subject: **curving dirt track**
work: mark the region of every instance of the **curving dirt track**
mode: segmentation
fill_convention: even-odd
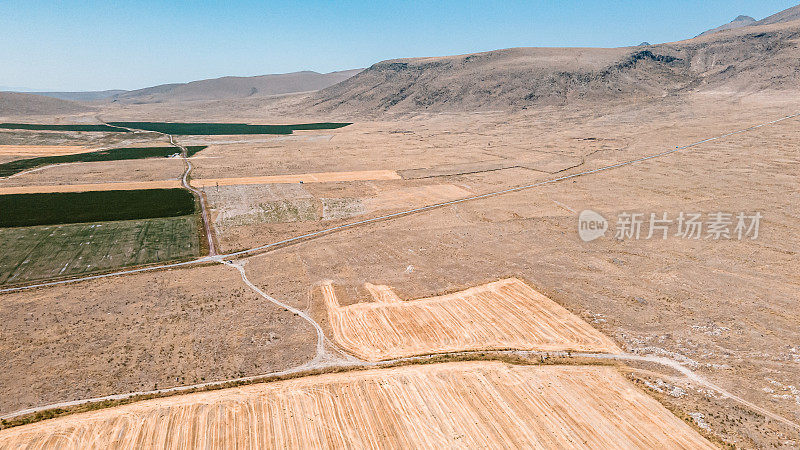
[[[22,445],[32,449],[57,447],[64,448],[341,448],[348,447],[395,448],[423,447],[428,448],[462,447],[469,448],[715,448],[698,433],[636,387],[610,366],[514,366],[497,362],[463,362],[330,374],[141,402],[112,409],[65,417],[0,432],[0,449]]]
[[[594,352],[621,353],[620,349],[607,337],[576,316],[516,278],[510,278],[447,295],[409,301],[396,301],[374,286],[368,287],[376,301],[341,307],[330,282],[322,287],[329,320],[336,342],[348,351],[364,359],[373,361],[425,354],[488,349],[508,349],[550,351],[568,350]]]

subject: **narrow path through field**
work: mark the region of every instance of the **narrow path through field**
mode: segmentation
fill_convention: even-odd
[[[204,199],[202,192],[192,187],[189,178],[193,167],[188,157],[188,151],[184,146],[176,143],[172,135],[155,131],[147,131],[168,137],[170,144],[180,150],[181,157],[185,164],[186,169],[181,178],[182,186],[197,196],[201,209],[201,218],[203,222],[204,229],[208,242],[209,256],[214,256],[216,253],[212,231]],[[116,127],[123,128],[133,133],[140,133],[142,130],[121,126]],[[111,126],[98,116],[94,117],[104,125]],[[153,267],[150,269],[155,269],[158,267]]]
[[[327,339],[321,326],[307,313],[284,303],[267,294],[255,285],[247,278],[244,266],[245,261],[234,261],[222,259],[221,263],[235,269],[239,272],[244,283],[252,290],[262,297],[281,308],[289,311],[300,317],[310,324],[314,328],[317,340],[316,349],[316,354],[312,360],[296,368],[306,370],[314,369],[336,365],[348,365],[354,363],[361,363],[362,361],[343,352],[339,351],[340,357],[327,350],[332,345]]]
[[[655,363],[669,367],[683,374],[688,380],[717,392],[724,397],[735,401],[765,416],[797,429],[800,430],[800,425],[792,421],[752,403],[740,397],[733,394],[713,383],[676,361],[665,357],[640,355],[628,353],[620,354],[574,353],[574,356],[590,358],[622,360],[633,361],[641,361]]]
[[[181,181],[184,188],[189,190],[197,196],[201,209],[201,216],[207,238],[210,257],[216,255],[216,251],[209,217],[205,203],[205,200],[201,191],[192,187],[189,178],[192,167],[191,163],[188,157],[188,151],[186,147],[175,142],[172,135],[168,135],[171,144],[181,150],[181,156],[186,165],[186,169],[182,177]]]

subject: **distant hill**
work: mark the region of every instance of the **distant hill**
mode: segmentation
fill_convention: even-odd
[[[168,84],[119,93],[108,98],[113,101],[128,103],[157,103],[175,101],[214,100],[271,96],[281,94],[319,90],[333,85],[349,78],[361,71],[361,69],[355,69],[322,74],[310,71],[247,77],[225,77],[184,83]]]
[[[412,58],[383,61],[338,84],[319,91],[290,106],[298,113],[304,111],[350,117],[395,112],[505,110],[581,101],[598,102],[661,97],[670,94],[703,90],[735,93],[800,90],[800,22],[785,21],[768,25],[751,25],[678,42],[648,46],[607,49],[593,48],[517,48],[465,55],[428,58]]]
[[[618,81],[620,74],[635,66],[648,66],[661,57],[646,51],[635,53],[627,49],[551,48],[514,48],[467,55],[389,60],[377,63],[348,80],[317,92],[302,108],[309,107],[323,112],[335,110],[360,112],[437,110],[464,110],[518,107],[545,101],[558,101],[575,93],[592,91],[614,96],[621,89],[632,91],[648,91],[647,79],[632,80],[623,87]]]
[[[34,94],[7,92],[0,92],[0,116],[44,115],[55,114],[67,114],[94,111],[95,109],[89,106],[74,102]]]
[[[757,22],[756,20],[750,16],[740,15],[730,22],[721,26],[706,31],[697,36],[703,36],[715,33],[726,30],[749,26]]]
[[[704,36],[723,31],[745,27],[753,26],[766,25],[791,22],[791,21],[800,20],[800,5],[798,5],[779,12],[758,21],[751,17],[742,15],[739,16],[729,23],[706,31],[697,36]]]
[[[104,91],[89,91],[67,92],[28,92],[28,93],[65,100],[86,102],[87,101],[95,101],[104,99],[127,92],[124,90],[108,90]]]

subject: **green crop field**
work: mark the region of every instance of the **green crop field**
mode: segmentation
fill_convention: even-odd
[[[0,228],[120,220],[126,220],[189,215],[195,213],[195,199],[190,191],[183,189],[150,189],[140,190],[93,191],[89,192],[65,193],[8,194],[0,196]]]
[[[164,147],[128,148],[120,148],[68,155],[39,157],[12,161],[0,165],[0,177],[4,177],[35,168],[55,164],[83,162],[109,161],[168,157],[180,152],[177,147]],[[206,146],[187,146],[188,157],[206,148]]]
[[[130,132],[129,130],[122,128],[99,124],[101,125],[80,125],[76,124],[60,125],[36,124],[6,123],[0,123],[0,129],[15,129],[26,130],[49,131],[68,131],[91,132]]]
[[[240,123],[180,123],[158,122],[110,122],[111,125],[176,135],[233,135],[256,134],[292,134],[293,130],[314,130],[342,128],[352,123],[315,123],[291,125],[252,125]]]
[[[76,276],[117,269],[124,267],[167,261],[187,259],[198,256],[201,251],[196,216],[175,217],[138,220],[0,229],[0,284],[15,284],[61,277]]]
[[[322,123],[315,123],[299,124],[289,125],[290,128],[295,131],[314,130],[335,129],[344,127],[353,123],[336,123],[324,122]]]
[[[291,134],[296,130],[320,130],[341,128],[352,123],[332,123],[328,122],[287,125],[254,125],[239,123],[183,123],[161,122],[109,122],[109,125],[59,125],[6,123],[0,124],[0,128],[9,129],[60,131],[129,132],[128,128],[177,135],[233,135],[256,134]]]

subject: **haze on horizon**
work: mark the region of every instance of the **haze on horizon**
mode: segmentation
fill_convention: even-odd
[[[176,2],[136,1],[109,5],[95,0],[54,2],[13,0],[0,2],[0,38],[6,44],[0,53],[3,63],[0,90],[67,91],[127,89],[225,76],[247,76],[308,70],[323,72],[365,67],[381,60],[406,57],[450,55],[521,46],[572,47],[612,47],[636,45],[643,41],[654,43],[686,39],[745,14],[759,19],[796,4],[793,0],[678,1],[666,11],[660,1],[598,2],[588,5],[576,0],[557,2],[488,2],[466,5],[456,2],[385,2],[377,4],[358,0],[335,5],[320,1],[289,5],[276,2],[242,1],[233,6],[223,2]]]

